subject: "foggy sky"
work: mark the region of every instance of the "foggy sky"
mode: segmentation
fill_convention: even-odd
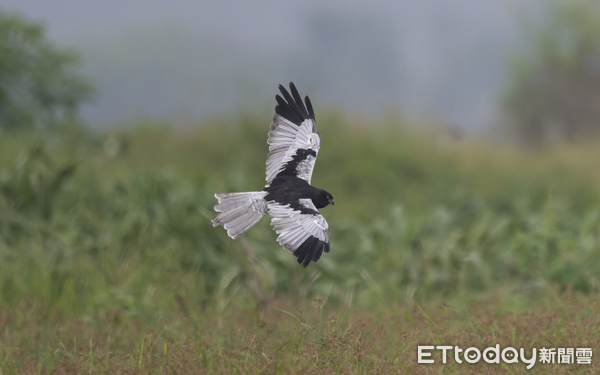
[[[91,77],[98,90],[96,100],[82,110],[85,120],[93,126],[115,125],[142,117],[179,122],[193,122],[209,116],[251,108],[265,113],[272,111],[277,85],[293,80],[304,95],[309,93],[316,107],[337,106],[351,113],[376,113],[391,108],[407,113],[435,115],[463,129],[484,129],[494,122],[505,77],[509,53],[518,40],[517,14],[523,1],[513,0],[481,0],[327,1],[284,2],[271,0],[241,1],[143,0],[88,2],[77,0],[3,0],[0,5],[3,10],[15,10],[29,19],[44,22],[49,38],[58,45],[73,47],[82,54],[84,73]]]

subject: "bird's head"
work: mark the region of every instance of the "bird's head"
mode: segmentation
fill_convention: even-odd
[[[315,202],[315,206],[318,208],[322,208],[325,207],[330,204],[334,205],[334,200],[332,195],[326,191],[322,189],[319,195],[318,202]]]

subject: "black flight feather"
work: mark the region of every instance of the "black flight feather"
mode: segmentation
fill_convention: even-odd
[[[283,97],[283,98],[276,94],[276,97],[278,104],[275,109],[276,113],[298,125],[299,125],[306,119],[315,119],[314,112],[311,103],[307,96],[305,99],[306,107],[302,100],[302,99],[293,83],[290,82],[290,88],[291,94],[280,84],[279,89]]]
[[[324,242],[313,236],[311,236],[296,250],[292,253],[299,259],[296,260],[306,268],[310,262],[313,261],[315,262],[319,260],[325,247],[325,252],[329,252],[329,246]]]
[[[285,100],[278,95],[276,95],[276,99],[278,103],[275,109],[276,113],[281,116],[299,126],[304,120],[301,115],[294,110]]]

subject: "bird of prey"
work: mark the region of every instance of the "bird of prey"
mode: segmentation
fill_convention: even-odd
[[[283,97],[276,95],[277,104],[268,135],[269,152],[266,163],[266,185],[262,191],[214,194],[219,203],[213,208],[219,213],[212,221],[214,227],[222,225],[231,239],[236,239],[254,225],[268,212],[271,218],[271,224],[278,235],[277,240],[280,245],[297,257],[297,261],[305,267],[312,261],[318,261],[323,252],[329,252],[330,248],[327,232],[331,229],[318,209],[334,203],[332,195],[326,191],[310,185],[311,177],[321,142],[320,135],[317,131],[314,113],[310,100],[306,96],[304,103],[294,84],[289,83],[291,94],[280,84],[279,89]]]

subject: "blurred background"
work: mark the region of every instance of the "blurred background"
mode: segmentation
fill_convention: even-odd
[[[596,293],[600,290],[600,176],[598,172],[600,116],[600,2],[594,0],[560,1],[491,0],[351,1],[157,1],[2,0],[0,14],[0,307],[22,311],[27,301],[36,301],[43,322],[56,327],[52,313],[101,319],[112,314],[148,318],[220,314],[233,304],[263,306],[278,298],[293,303],[319,297],[337,306],[385,307],[395,303],[468,299],[480,293],[498,293],[508,299],[519,293],[528,299],[554,290]],[[322,210],[331,227],[331,252],[304,270],[278,245],[267,218],[236,242],[211,225],[216,192],[257,190],[263,187],[267,130],[278,85],[292,82],[313,101],[323,146],[311,181],[335,195],[336,205]]]
[[[32,21],[43,23],[48,40],[59,46],[74,48],[81,57],[80,72],[89,79],[96,91],[93,101],[84,101],[80,112],[86,124],[93,127],[116,126],[142,118],[188,125],[210,117],[242,110],[270,111],[277,84],[295,81],[304,93],[310,93],[320,106],[340,108],[349,113],[373,116],[390,111],[402,112],[404,117],[434,120],[461,134],[486,134],[498,138],[517,132],[522,141],[532,143],[547,139],[583,137],[596,127],[589,118],[595,116],[599,65],[598,6],[592,1],[578,1],[570,5],[555,1],[490,0],[426,1],[309,1],[293,3],[264,0],[249,2],[235,1],[180,1],[168,4],[160,1],[143,1],[84,3],[74,0],[62,0],[50,3],[33,0],[4,0],[0,6],[4,12],[18,12]],[[531,97],[532,93],[542,94],[536,100]]]
[[[117,125],[143,118],[188,124],[205,118],[243,109],[271,111],[277,84],[294,81],[305,94],[310,92],[318,106],[337,106],[350,113],[376,115],[389,110],[401,111],[407,116],[434,118],[468,133],[485,132],[499,122],[500,103],[510,77],[510,62],[515,52],[524,45],[525,24],[539,21],[548,2],[515,0],[401,1],[322,1],[284,2],[268,0],[245,1],[126,1],[83,2],[72,0],[45,2],[34,0],[2,0],[2,11],[17,11],[31,20],[44,24],[48,38],[57,45],[76,49],[82,57],[81,72],[90,79],[97,91],[94,101],[82,106],[81,113],[86,123],[94,127]]]

